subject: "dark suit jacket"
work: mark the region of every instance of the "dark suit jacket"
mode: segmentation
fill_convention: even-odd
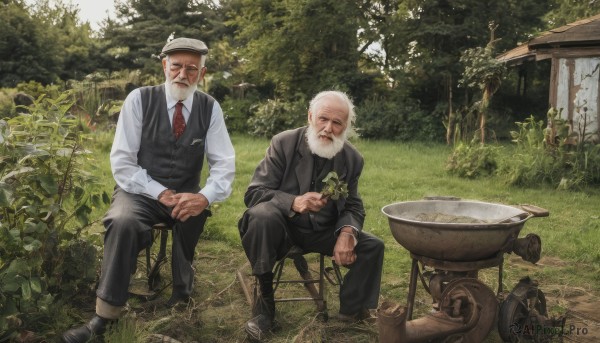
[[[263,202],[270,202],[286,216],[290,218],[297,215],[291,208],[295,197],[309,192],[314,161],[305,137],[307,127],[303,127],[292,130],[285,131],[273,137],[265,157],[258,165],[244,197],[245,204],[249,208]],[[335,202],[338,217],[335,227],[337,229],[347,225],[352,226],[361,231],[364,221],[365,213],[362,201],[358,192],[358,182],[364,164],[364,160],[356,148],[346,141],[343,148],[333,159],[333,168],[337,173],[340,179],[348,183],[348,195],[346,199],[341,198]],[[245,232],[245,217],[239,223],[241,233]]]

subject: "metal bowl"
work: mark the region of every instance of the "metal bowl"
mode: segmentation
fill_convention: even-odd
[[[388,218],[391,231],[396,241],[413,254],[434,259],[449,261],[477,261],[493,257],[507,250],[518,236],[526,220],[533,216],[529,213],[515,207],[499,204],[475,201],[453,200],[425,200],[394,203],[383,207],[382,211]],[[444,220],[450,218],[460,222],[440,222],[437,218]],[[471,222],[463,222],[466,217]]]

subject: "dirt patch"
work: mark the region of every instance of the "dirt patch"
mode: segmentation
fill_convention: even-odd
[[[586,292],[584,290],[575,288],[575,289],[562,289],[563,296],[557,296],[550,294],[546,295],[548,307],[556,305],[566,309],[564,315],[566,319],[564,330],[564,340],[570,342],[600,342],[600,314],[597,309],[600,305],[600,298]]]

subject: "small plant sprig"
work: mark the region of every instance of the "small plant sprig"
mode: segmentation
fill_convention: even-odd
[[[334,171],[330,171],[322,181],[325,184],[321,192],[324,197],[329,197],[333,200],[338,200],[340,197],[345,198],[348,196],[348,192],[347,183],[343,181],[339,180],[338,174]]]

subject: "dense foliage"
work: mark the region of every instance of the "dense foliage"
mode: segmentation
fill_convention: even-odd
[[[563,10],[572,1],[554,0],[550,9],[536,1],[415,0],[345,1],[251,1],[243,0],[203,1],[126,0],[116,1],[115,15],[105,19],[99,32],[92,32],[88,23],[80,23],[77,7],[65,2],[38,1],[31,7],[23,0],[6,1],[0,6],[0,58],[0,85],[13,87],[20,82],[33,80],[46,84],[74,79],[79,81],[92,72],[103,72],[110,80],[116,71],[140,69],[143,75],[135,86],[162,81],[163,77],[157,58],[163,44],[172,37],[191,36],[205,40],[211,49],[208,61],[209,74],[202,87],[221,101],[228,99],[230,107],[240,109],[250,101],[238,91],[247,86],[254,92],[251,106],[230,116],[236,120],[235,130],[268,134],[250,126],[250,119],[271,100],[280,103],[295,102],[299,94],[308,100],[318,91],[328,88],[347,90],[359,107],[369,101],[396,102],[409,105],[405,111],[386,113],[401,131],[408,117],[425,124],[410,128],[413,137],[405,137],[405,132],[390,132],[386,138],[430,139],[433,132],[436,140],[443,140],[444,124],[458,107],[469,107],[478,91],[460,89],[458,84],[465,67],[460,61],[462,51],[485,46],[490,39],[490,25],[499,40],[496,51],[503,51],[549,27],[545,19],[551,17],[553,22],[572,19],[573,14]],[[497,97],[512,100],[490,104],[499,112],[517,112],[521,109],[509,107],[514,103],[530,104],[532,100],[500,90]],[[595,3],[580,14],[585,16],[593,11]],[[364,128],[364,132],[374,131],[372,126]],[[543,92],[544,85],[534,88]]]
[[[83,228],[90,224],[92,207],[108,203],[109,197],[94,190],[94,176],[83,168],[92,161],[85,149],[86,142],[83,134],[81,121],[70,112],[75,101],[67,92],[54,99],[42,96],[36,100],[29,110],[29,114],[18,115],[6,121],[0,121],[0,342],[15,334],[16,330],[51,320],[50,305],[76,294],[84,289],[88,289],[96,276],[97,259],[95,246],[82,235]]]
[[[583,139],[585,130],[569,133],[568,123],[564,120],[560,119],[558,110],[552,108],[548,113],[547,122],[535,120],[532,116],[522,122],[518,122],[518,131],[511,132],[517,147],[512,159],[506,165],[505,171],[509,178],[509,183],[516,185],[536,186],[542,183],[548,183],[558,188],[566,189],[581,188],[600,184],[600,145],[591,142]]]
[[[600,185],[600,145],[594,143],[590,140],[582,139],[586,136],[585,127],[578,131],[570,132],[567,121],[560,118],[558,110],[552,109],[548,111],[547,121],[537,120],[532,116],[521,122],[517,122],[517,130],[511,132],[514,146],[502,146],[478,143],[476,139],[469,143],[459,142],[455,147],[447,162],[446,169],[450,172],[462,177],[472,178],[490,175],[497,173],[505,177],[508,185],[534,187],[542,185],[550,185],[559,189],[583,189],[587,187]],[[500,158],[504,155],[510,157]]]

